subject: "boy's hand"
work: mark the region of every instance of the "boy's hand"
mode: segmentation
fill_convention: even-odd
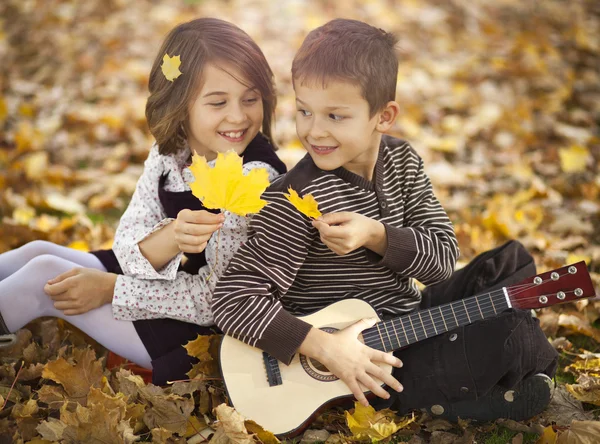
[[[44,287],[44,291],[49,295],[54,302],[54,307],[59,310],[63,311],[65,315],[78,315],[112,302],[117,275],[115,274],[89,268],[74,268],[48,281]]]
[[[375,324],[376,319],[363,319],[331,335],[313,327],[298,351],[316,359],[324,365],[334,374],[346,383],[358,401],[365,406],[369,405],[368,401],[361,388],[360,383],[374,394],[384,399],[388,399],[390,395],[374,378],[378,379],[400,393],[403,389],[402,385],[390,374],[380,368],[376,363],[386,363],[395,367],[402,367],[402,361],[391,354],[376,350],[363,344],[358,337],[364,329],[371,327]]]
[[[326,213],[316,220],[312,221],[313,226],[320,232],[320,237],[324,244],[337,254],[341,256],[349,253],[361,247],[367,248],[384,257],[387,247],[387,242],[386,233],[384,225],[380,222],[360,214],[350,212]]]
[[[185,253],[200,253],[206,248],[208,241],[213,233],[222,227],[224,220],[224,214],[214,214],[204,210],[194,211],[188,209],[184,209],[178,213],[177,219],[174,223],[174,232],[175,240],[180,250]]]

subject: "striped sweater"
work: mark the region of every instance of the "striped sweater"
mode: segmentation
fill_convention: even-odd
[[[249,228],[250,239],[237,252],[215,289],[212,306],[215,322],[227,334],[266,351],[284,363],[289,363],[312,326],[293,315],[308,314],[342,299],[359,298],[371,304],[380,315],[398,315],[415,310],[420,303],[421,295],[412,278],[428,285],[444,280],[452,274],[459,251],[451,222],[433,193],[430,181],[424,172],[422,160],[407,142],[383,135],[372,182],[342,168],[331,171],[319,170],[308,154],[286,175],[277,179],[262,196],[270,203],[252,218]],[[283,194],[290,186],[301,195],[312,193],[322,213],[349,211],[359,213],[384,223],[388,246],[384,257],[364,248],[360,248],[344,256],[338,256],[322,242],[310,219],[295,209]]]

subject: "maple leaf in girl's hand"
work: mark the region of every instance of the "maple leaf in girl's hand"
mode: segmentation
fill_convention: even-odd
[[[290,187],[288,189],[289,194],[283,194],[292,204],[296,209],[302,213],[310,218],[316,219],[322,215],[318,208],[318,204],[312,194],[305,194],[301,199],[297,192]]]
[[[250,170],[248,174],[244,175],[242,158],[232,150],[224,154],[219,152],[214,167],[209,167],[205,157],[193,153],[192,164],[189,168],[196,180],[189,185],[194,196],[198,197],[206,208],[227,211],[242,216],[259,212],[268,202],[259,198],[270,184],[267,170],[263,168],[257,168]]]
[[[161,66],[161,69],[166,79],[172,82],[183,73],[178,69],[181,64],[180,55],[171,57],[166,53],[163,58],[163,62]]]

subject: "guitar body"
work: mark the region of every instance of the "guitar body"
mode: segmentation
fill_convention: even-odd
[[[323,409],[352,397],[352,393],[344,383],[319,364],[297,353],[289,366],[278,363],[282,384],[270,385],[267,377],[263,351],[225,335],[220,350],[220,359],[221,371],[231,403],[236,410],[276,435],[293,435],[298,433]],[[368,303],[357,299],[348,299],[333,304],[312,314],[299,318],[318,328],[339,330],[363,318],[378,318],[377,313]],[[392,369],[391,365],[381,364],[382,368],[391,373]]]

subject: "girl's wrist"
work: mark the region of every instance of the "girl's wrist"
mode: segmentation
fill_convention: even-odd
[[[113,273],[106,273],[105,277],[106,281],[106,287],[104,293],[104,299],[105,303],[110,304],[112,303],[114,297],[114,293],[118,276],[117,274]]]

